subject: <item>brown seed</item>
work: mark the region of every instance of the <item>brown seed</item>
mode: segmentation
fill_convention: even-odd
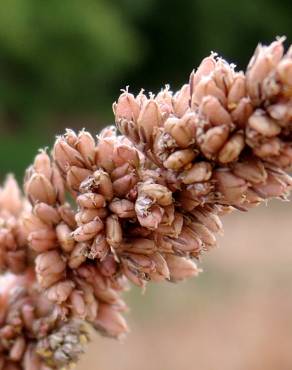
[[[116,215],[112,215],[106,218],[106,238],[107,242],[111,245],[116,246],[122,241],[122,229],[118,218]]]
[[[63,221],[72,229],[73,229],[76,227],[75,216],[75,212],[70,205],[71,204],[65,203],[58,207],[58,211]]]
[[[145,142],[150,142],[151,138],[154,128],[159,127],[162,125],[162,116],[159,108],[157,103],[153,99],[149,99],[143,106],[140,112],[139,116],[137,120],[137,124],[140,134],[141,139]]]
[[[229,205],[236,204],[244,201],[245,193],[248,187],[248,183],[241,178],[233,174],[228,170],[215,170],[214,173],[214,177],[217,181],[216,185],[216,189],[223,195],[223,201],[229,202]]]
[[[184,280],[191,277],[198,276],[198,275],[200,271],[195,263],[191,260],[184,258],[168,254],[165,257],[168,267],[170,274],[170,280],[174,282]]]
[[[132,218],[136,216],[135,208],[134,203],[128,200],[124,199],[120,199],[116,198],[109,204],[109,209],[119,217],[122,218]]]
[[[36,173],[31,176],[31,178],[27,181],[26,186],[26,193],[33,203],[39,202],[43,202],[48,204],[50,205],[54,205],[56,201],[56,193],[51,183],[45,176],[41,174]]]
[[[44,222],[50,226],[55,225],[60,221],[60,217],[56,209],[53,207],[45,203],[39,203],[35,205],[34,210],[35,215],[41,219]]]
[[[133,95],[127,92],[127,91],[120,95],[120,96],[117,102],[118,103],[115,103],[113,107],[115,115],[118,119],[123,118],[124,118],[130,121],[136,121],[139,115],[140,111],[140,107],[138,102]]]
[[[202,101],[199,108],[200,115],[201,115],[207,119],[213,126],[224,125],[231,125],[232,121],[230,115],[226,109],[225,109],[217,98],[213,96],[205,96]]]
[[[80,226],[83,224],[85,224],[93,220],[97,217],[100,217],[100,214],[104,216],[106,215],[102,212],[100,212],[101,210],[103,211],[107,210],[104,208],[98,209],[90,208],[86,209],[82,210],[75,215],[76,221],[79,226]]]
[[[46,294],[49,300],[58,304],[60,304],[66,301],[70,295],[75,286],[74,282],[70,280],[65,280],[55,284],[48,289]]]
[[[210,163],[201,161],[194,164],[192,166],[188,171],[183,172],[182,176],[182,180],[184,184],[191,184],[197,182],[202,182],[207,181],[211,178],[212,174],[212,167]]]
[[[210,129],[202,136],[201,140],[202,142],[200,146],[203,153],[207,158],[212,158],[214,154],[216,154],[224,145],[228,137],[229,133],[229,127],[225,125],[226,126],[220,126],[214,127]]]
[[[72,235],[72,231],[67,224],[63,223],[59,223],[56,228],[56,233],[58,241],[62,249],[66,252],[70,252],[73,250],[75,243],[74,239]]]
[[[291,58],[289,59],[284,59],[278,64],[277,69],[277,73],[282,83],[288,87],[289,88],[291,88],[292,86],[292,76],[291,78],[292,72],[292,62]]]
[[[74,230],[72,234],[76,242],[83,242],[91,239],[94,237],[103,229],[104,225],[101,219],[97,218],[95,220],[88,222],[88,223],[78,227],[76,230]]]
[[[110,337],[121,338],[128,332],[128,328],[124,318],[121,315],[114,307],[106,304],[100,304],[98,310],[97,318],[94,323],[94,327],[106,335]]]
[[[61,169],[62,171],[66,172],[68,167],[71,166],[84,167],[84,161],[80,153],[75,149],[68,144],[64,138],[60,137],[58,137],[54,145],[53,152],[53,154],[54,158]]]
[[[176,171],[181,169],[193,161],[197,154],[193,149],[184,149],[182,150],[178,150],[172,153],[163,163],[164,167],[165,167],[169,169],[176,170]]]
[[[235,77],[228,93],[227,103],[228,105],[228,109],[231,110],[235,109],[242,98],[246,96],[246,94],[245,75],[242,73],[238,73]]]
[[[281,131],[281,127],[272,119],[267,116],[264,112],[260,110],[256,110],[250,118],[249,117],[248,124],[249,126],[260,134],[266,137],[272,137],[278,135]]]
[[[125,251],[130,253],[141,254],[150,255],[157,250],[157,247],[154,241],[146,238],[138,237],[140,238],[135,239],[131,239],[129,242],[121,244],[121,249]]]
[[[132,172],[118,179],[113,182],[113,192],[115,196],[119,197],[123,197],[127,195],[132,190],[139,180],[139,179],[136,173]]]
[[[172,194],[170,190],[166,187],[162,185],[156,183],[144,182],[146,183],[142,183],[139,187],[139,193],[145,195],[145,196],[150,198],[158,204],[162,206],[167,206],[172,204]]]
[[[43,252],[54,248],[58,245],[55,231],[52,229],[39,229],[41,230],[34,231],[29,234],[28,237],[29,246],[34,250],[37,252]]]
[[[71,253],[68,262],[68,264],[71,269],[77,269],[86,259],[85,250],[86,252],[87,247],[88,247],[86,243],[77,243]]]
[[[210,75],[201,79],[193,91],[192,96],[192,103],[191,107],[194,109],[198,106],[200,106],[205,98],[210,97],[215,99],[223,105],[221,106],[226,106],[226,97],[224,92],[219,88],[217,86],[211,75]]]
[[[174,112],[177,117],[182,117],[186,112],[189,108],[190,104],[190,84],[186,84],[182,86],[182,87],[174,96],[172,100]]]
[[[107,172],[100,170],[96,170],[93,175],[95,183],[97,184],[98,192],[102,195],[103,195],[105,199],[110,201],[113,197],[113,186],[109,175]]]
[[[218,157],[219,161],[224,164],[232,162],[237,160],[239,156],[245,145],[244,137],[243,133],[239,132],[237,132],[231,136],[227,142],[220,151]]]
[[[195,121],[195,115],[192,113],[188,113],[184,117],[180,119],[175,117],[169,117],[166,121],[164,125],[165,132],[166,132],[172,136],[177,144],[181,148],[186,148],[190,145],[195,141],[196,126]]]
[[[216,244],[216,239],[214,235],[204,224],[197,222],[191,221],[188,225],[200,238],[205,245],[210,246],[215,246]]]
[[[39,154],[35,157],[34,161],[33,166],[35,172],[43,175],[49,180],[51,179],[52,173],[51,161],[50,158],[47,153],[43,150],[41,150]]]
[[[267,173],[262,162],[254,160],[250,160],[248,161],[235,163],[234,167],[233,168],[233,173],[238,176],[254,184],[263,183],[266,181],[267,177]]]
[[[100,194],[90,193],[86,193],[78,196],[76,200],[79,205],[80,206],[86,208],[100,208],[105,206],[106,202],[104,196]]]
[[[139,162],[140,162],[137,150],[131,146],[123,144],[120,144],[115,146],[113,156],[113,160],[116,166],[121,166],[127,163],[134,167],[135,168],[139,166]]]
[[[93,173],[89,170],[84,168],[82,168],[75,166],[70,166],[66,177],[68,185],[74,190],[78,191],[81,183],[89,176]]]
[[[78,140],[76,143],[76,149],[78,150],[87,166],[89,169],[94,164],[95,160],[95,141],[94,139],[89,132],[83,130],[79,132],[78,136]]]

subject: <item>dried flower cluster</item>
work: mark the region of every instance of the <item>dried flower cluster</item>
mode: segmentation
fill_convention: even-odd
[[[25,275],[16,277],[15,275],[7,274],[0,278],[1,287],[0,295],[0,369],[7,370],[42,370],[67,368],[67,367],[76,363],[80,355],[84,350],[84,345],[88,340],[88,334],[87,330],[82,322],[76,321],[65,322],[61,320],[54,306],[42,295],[38,291],[33,271],[27,270]]]
[[[11,174],[9,175],[6,180],[2,188],[0,186],[0,272],[10,271],[14,273],[19,273],[24,272],[27,267],[29,251],[27,247],[27,243],[21,220],[21,216],[24,209],[28,207],[28,204],[23,197],[17,183]]]
[[[86,237],[81,237],[80,228],[87,235],[89,229],[93,234],[97,233],[96,224],[101,223],[101,219],[94,215],[91,220],[80,227],[77,224],[78,215],[70,205],[65,202],[65,183],[56,165],[45,152],[41,151],[35,159],[34,163],[27,171],[24,186],[25,191],[32,204],[32,209],[24,215],[23,222],[29,246],[37,255],[35,262],[35,267],[37,279],[40,286],[45,292],[49,300],[57,304],[60,309],[60,315],[64,317],[76,316],[79,318],[93,323],[108,335],[117,337],[127,331],[127,326],[119,312],[125,309],[125,303],[121,300],[119,292],[125,288],[125,280],[122,276],[111,280],[111,275],[108,271],[111,267],[110,260],[103,269],[91,258],[86,258],[87,250]],[[70,186],[69,190],[74,191]]]
[[[40,151],[26,173],[24,184],[24,196],[13,178],[9,177],[0,192],[0,270],[6,273],[0,281],[0,369],[66,369],[76,362],[89,336],[81,322],[86,322],[104,335],[120,338],[129,330],[122,314],[127,307],[120,295],[128,288],[128,281],[144,288],[147,281],[179,281],[197,275],[200,271],[196,263],[203,253],[216,245],[216,233],[222,233],[221,216],[235,209],[246,210],[272,197],[286,199],[291,189],[292,181],[286,171],[292,164],[291,129],[292,125],[292,48],[284,55],[283,38],[267,46],[259,46],[249,64],[246,73],[235,71],[235,67],[213,54],[203,60],[198,69],[192,73],[188,82],[176,94],[166,88],[156,95],[146,96],[143,91],[135,97],[125,90],[114,105],[116,123],[123,135],[118,135],[114,126],[104,129],[96,138],[84,129],[78,133],[68,130],[56,139],[52,152]]]
[[[290,134],[292,117],[291,88],[292,48],[284,56],[283,39],[279,39],[267,47],[259,45],[251,59],[246,73],[236,72],[234,66],[212,54],[203,60],[196,72],[192,72],[189,82],[174,94],[167,88],[155,96],[151,94],[149,98],[142,91],[136,98],[126,90],[114,105],[116,122],[122,133],[132,141],[149,159],[155,163],[173,190],[177,190],[177,198],[187,210],[203,203],[214,203],[225,204],[241,208],[247,208],[271,197],[285,197],[291,185],[291,179],[281,170],[290,167],[292,159],[292,151]]]

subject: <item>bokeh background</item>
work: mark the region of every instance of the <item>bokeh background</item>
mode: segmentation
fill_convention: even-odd
[[[286,35],[290,44],[292,39],[291,18],[291,0],[259,0],[247,1],[221,0],[182,0],[178,1],[160,0],[52,0],[48,1],[30,0],[0,0],[0,178],[12,170],[21,181],[26,166],[30,163],[38,148],[52,145],[55,135],[62,133],[65,127],[80,129],[84,127],[95,133],[113,120],[111,106],[121,89],[129,85],[132,91],[138,92],[142,87],[155,93],[167,82],[174,89],[186,81],[190,72],[212,49],[242,69],[246,65],[258,41],[270,42],[278,35]],[[128,316],[133,331],[123,344],[97,337],[92,344],[90,352],[79,366],[78,370],[86,369],[209,370],[292,370],[292,268],[292,239],[289,215],[292,206],[282,203],[273,203],[271,207],[254,210],[247,215],[238,213],[225,218],[226,236],[219,241],[222,247],[203,259],[204,274],[192,281],[177,287],[166,284],[158,287],[151,285],[143,296],[135,289],[126,296],[132,309]]]

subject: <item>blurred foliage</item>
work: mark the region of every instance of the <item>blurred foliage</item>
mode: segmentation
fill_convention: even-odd
[[[86,127],[95,131],[112,120],[111,103],[118,96],[119,89],[129,85],[136,93],[142,87],[156,92],[162,84],[169,83],[175,88],[186,80],[191,69],[199,63],[200,59],[213,49],[242,68],[247,62],[258,41],[269,42],[277,35],[286,35],[291,44],[292,34],[290,24],[290,0],[258,0],[241,2],[208,0],[203,1],[193,0],[170,1],[166,0],[122,0],[118,2],[107,0],[52,0],[48,1],[30,0],[1,0],[0,29],[0,175],[10,170],[21,176],[25,167],[30,161],[39,146],[51,145],[54,134],[60,133],[65,126]]]

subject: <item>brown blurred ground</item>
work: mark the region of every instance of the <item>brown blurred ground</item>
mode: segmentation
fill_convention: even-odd
[[[253,210],[247,214],[238,212],[225,217],[225,236],[219,240],[220,247],[204,257],[202,265],[205,272],[198,278],[178,286],[167,284],[159,286],[149,286],[144,296],[136,289],[125,296],[132,311],[127,315],[132,331],[123,343],[98,337],[91,343],[89,351],[77,368],[79,370],[243,370],[292,370],[292,231],[291,206],[287,203],[275,202],[266,207]]]

